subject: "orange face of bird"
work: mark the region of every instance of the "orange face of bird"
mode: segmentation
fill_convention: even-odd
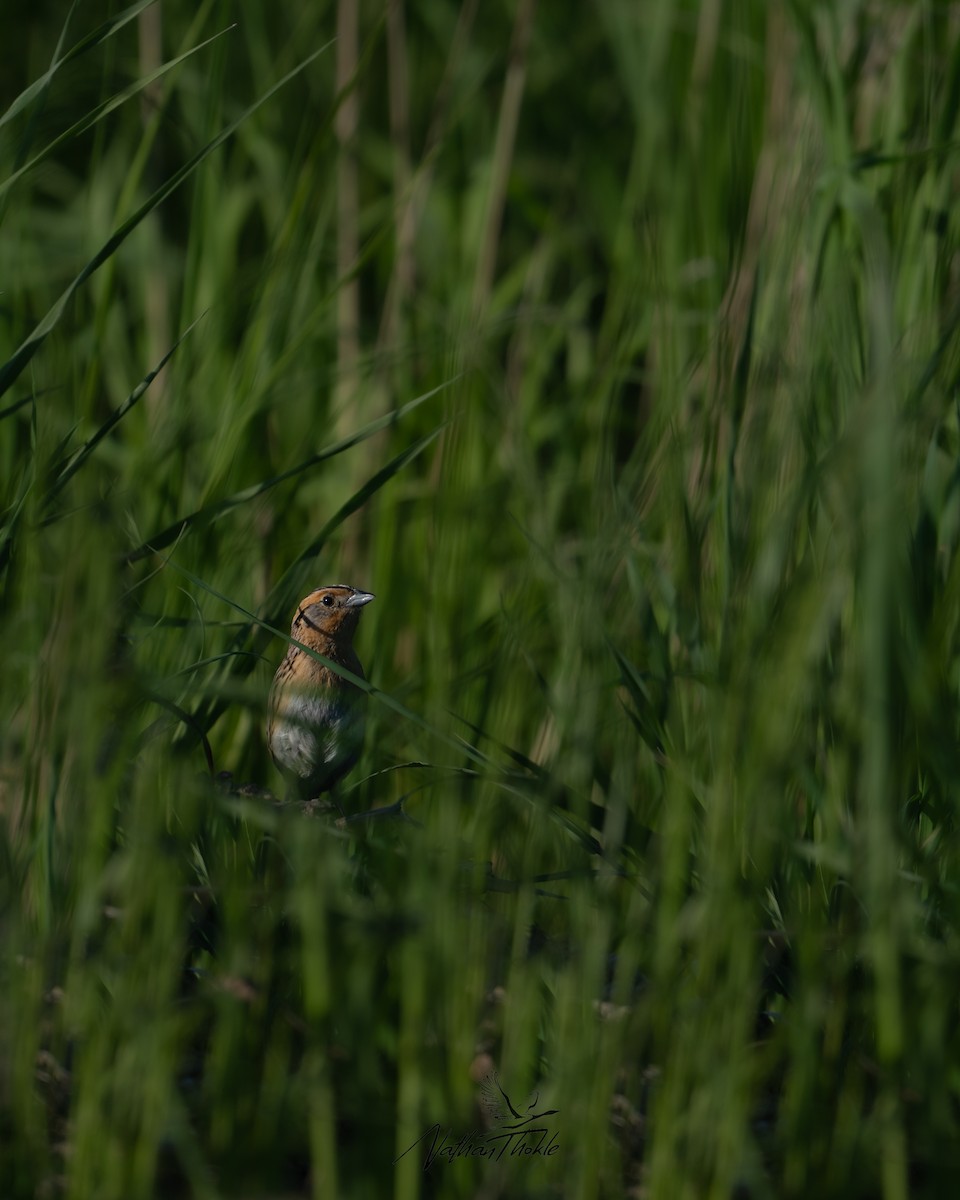
[[[359,591],[347,585],[335,585],[321,588],[311,593],[300,602],[291,629],[291,635],[300,641],[309,643],[310,634],[341,641],[349,642],[357,626],[363,607],[374,599],[374,594]]]

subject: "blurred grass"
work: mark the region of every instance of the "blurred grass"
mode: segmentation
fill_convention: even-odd
[[[960,24],[952,5],[602,0],[588,18],[571,2],[365,4],[350,45],[351,5],[68,6],[11,2],[3,12],[0,138],[0,597],[5,685],[0,696],[0,1172],[6,1197],[268,1196],[942,1196],[960,1171],[957,791],[960,646],[957,180]],[[243,781],[280,789],[260,736],[265,696],[295,602],[312,586],[342,579],[376,592],[357,642],[372,688],[367,746],[344,801],[351,813],[401,802],[406,816],[336,826],[237,790]],[[423,1163],[423,1131],[483,1129],[480,1078],[495,1068],[514,1104],[535,1092],[560,1145],[552,1157]]]

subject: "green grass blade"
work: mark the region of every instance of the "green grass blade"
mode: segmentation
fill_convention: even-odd
[[[208,156],[236,132],[248,118],[328,49],[326,44],[302,61],[223,129],[149,197],[115,232],[67,287],[53,306],[7,362],[0,366],[0,396],[8,390],[58,323],[68,303],[78,288],[114,254],[134,229],[169,196],[195,173]]]

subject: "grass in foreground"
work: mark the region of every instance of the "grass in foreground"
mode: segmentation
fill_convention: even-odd
[[[0,1176],[10,1197],[216,1195],[936,1196],[957,1174],[957,539],[955,22],[937,7],[785,4],[598,6],[596,22],[571,39],[572,7],[438,3],[364,12],[356,50],[331,13],[239,11],[234,30],[213,3],[182,19],[139,4],[101,25],[73,12],[60,46],[39,26],[4,77],[39,81],[1,117],[0,614],[5,652],[0,733]],[[398,804],[404,815],[343,824],[275,805],[242,781],[279,789],[260,736],[264,699],[295,601],[313,585],[342,579],[377,592],[359,636],[372,691],[368,745],[345,802],[352,812]],[[506,1103],[537,1112],[559,1148],[551,1156],[440,1156],[425,1172],[423,1134],[503,1130]]]

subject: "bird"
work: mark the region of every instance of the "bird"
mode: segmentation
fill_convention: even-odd
[[[292,642],[274,677],[268,702],[266,737],[271,756],[295,795],[308,802],[331,790],[357,762],[364,737],[364,692]],[[299,602],[291,627],[291,638],[358,676],[366,678],[352,642],[364,607],[376,597],[342,583],[318,588]]]

